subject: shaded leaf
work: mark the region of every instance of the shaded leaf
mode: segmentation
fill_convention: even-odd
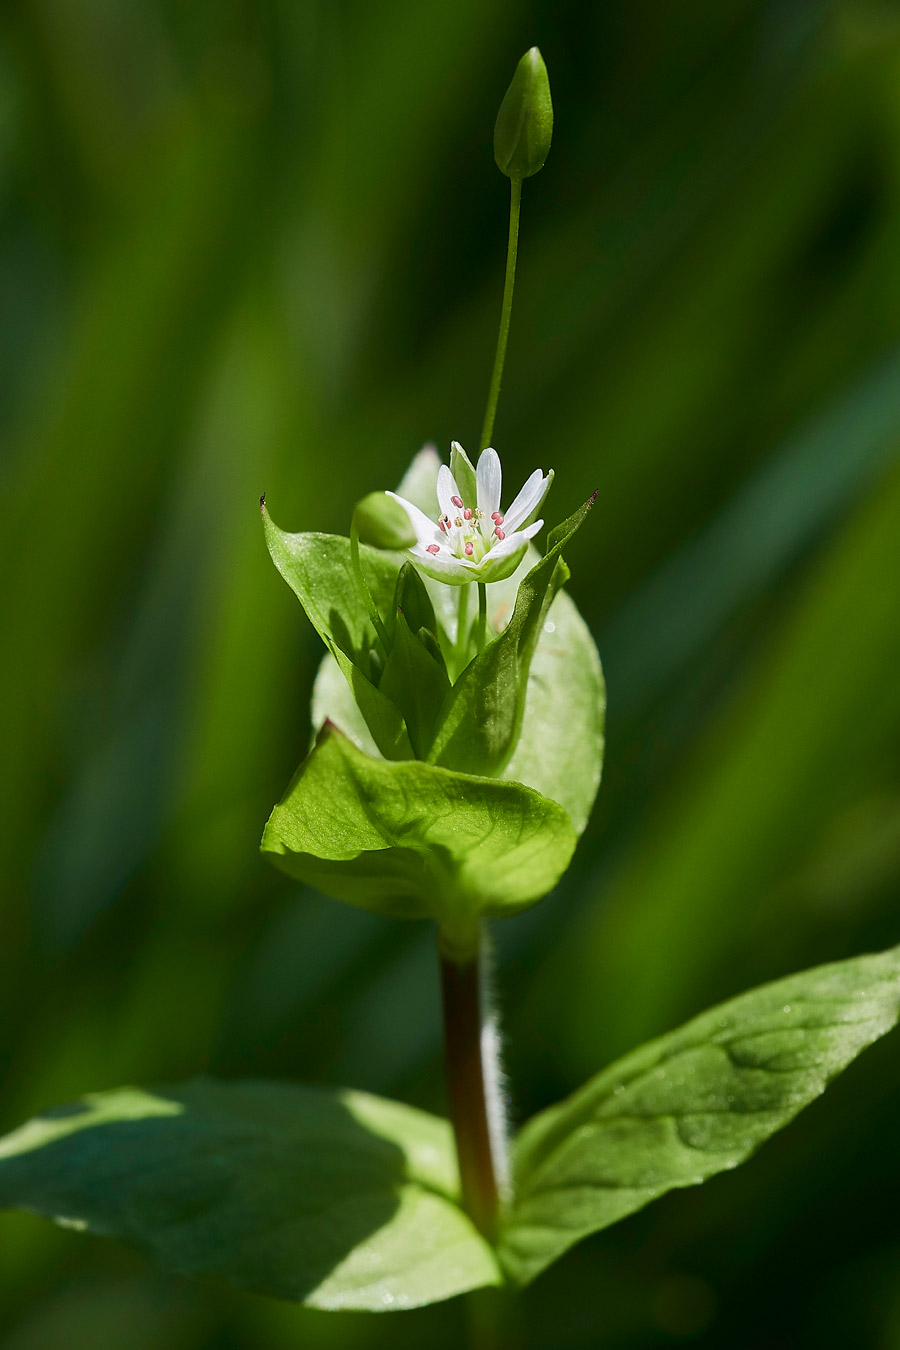
[[[580,1239],[619,1220],[673,1188],[692,1185],[739,1164],[811,1102],[865,1048],[893,1027],[900,1016],[900,949],[818,967],[755,989],[708,1011],[675,1032],[648,1043],[606,1069],[563,1103],[541,1113],[524,1127],[515,1150],[516,1199],[500,1246],[504,1264],[519,1282],[526,1283]]]
[[[315,747],[267,823],[261,846],[263,853],[285,871],[337,899],[398,918],[435,918],[448,940],[467,946],[479,916],[515,913],[545,896],[559,880],[574,851],[575,835],[564,808],[522,785],[460,774],[413,761],[392,762],[363,755],[335,726],[325,725]]]
[[[375,635],[364,595],[360,589],[352,567],[350,541],[344,537],[315,533],[286,533],[273,523],[263,500],[261,505],[267,545],[274,563],[302,603],[305,612],[337,662],[350,687],[378,749],[389,759],[404,758],[413,754],[401,713],[378,687],[371,658]],[[390,611],[399,564],[391,555],[365,547],[360,550],[366,580],[378,610],[383,614]]]
[[[452,1135],[447,1122],[406,1106],[360,1093],[277,1083],[200,1081],[148,1091],[132,1087],[94,1095],[33,1120],[0,1141],[0,1206],[31,1210],[64,1224],[128,1242],[162,1265],[183,1275],[214,1277],[238,1287],[323,1308],[383,1310],[414,1307],[500,1281],[495,1256],[457,1205],[458,1184]]]

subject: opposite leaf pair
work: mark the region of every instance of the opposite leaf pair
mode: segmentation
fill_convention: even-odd
[[[30,1209],[57,1222],[131,1243],[168,1269],[327,1309],[401,1310],[445,1299],[468,1290],[503,1283],[526,1284],[580,1239],[623,1218],[675,1187],[690,1186],[737,1165],[813,1100],[858,1053],[895,1025],[900,1014],[900,949],[820,967],[744,994],[623,1058],[568,1099],[527,1122],[514,1148],[514,1197],[504,1213],[496,1249],[486,1242],[461,1209],[452,1134],[447,1121],[368,1094],[277,1083],[204,1081],[150,1091],[125,1087],[35,1119],[0,1142],[0,1207]]]

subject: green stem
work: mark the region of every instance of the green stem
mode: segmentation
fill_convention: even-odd
[[[479,610],[476,633],[476,642],[477,650],[481,652],[486,644],[487,606],[487,588],[486,583],[478,582]]]
[[[508,340],[516,267],[522,184],[522,178],[510,178],[511,192],[508,244],[506,270],[497,347],[481,438],[480,448],[484,449],[491,444]]]
[[[461,673],[467,664],[468,648],[468,608],[471,583],[458,586],[459,593],[456,644],[456,656],[457,674]]]
[[[483,954],[479,937],[473,951],[460,959],[444,950],[440,953],[446,1082],[456,1141],[463,1204],[476,1226],[491,1242],[496,1241],[500,1200],[491,1133],[483,1046],[484,1016],[482,1006],[482,968]]]

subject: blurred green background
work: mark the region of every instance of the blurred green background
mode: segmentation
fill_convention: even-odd
[[[423,440],[475,447],[493,354],[506,232],[507,184],[492,164],[492,119],[519,55],[536,41],[547,59],[556,105],[555,143],[544,172],[525,187],[519,285],[496,439],[512,480],[553,465],[552,523],[599,486],[597,507],[571,553],[572,592],[597,637],[609,681],[609,754],[600,802],[569,877],[550,901],[495,932],[514,1114],[521,1120],[634,1043],[753,983],[900,940],[900,11],[877,0],[664,0],[516,3],[511,0],[14,0],[0,17],[0,397],[2,401],[2,836],[1,1127],[90,1089],[212,1072],[355,1085],[442,1110],[437,989],[431,933],[336,906],[268,871],[255,852],[262,823],[305,749],[317,640],[265,554],[255,502],[263,489],[283,526],[344,531],[357,497],[396,482]],[[740,1172],[665,1199],[579,1248],[527,1292],[516,1345],[546,1347],[900,1348],[900,1038],[894,1035]],[[267,1350],[464,1344],[465,1303],[382,1317],[322,1314],[162,1276],[131,1252],[19,1215],[0,1216],[0,1317],[4,1350]]]

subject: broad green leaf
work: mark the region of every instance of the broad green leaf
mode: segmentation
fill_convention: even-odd
[[[466,947],[479,916],[515,913],[545,896],[559,880],[574,851],[575,835],[564,808],[523,785],[464,775],[414,761],[391,762],[366,756],[334,726],[325,724],[317,743],[267,822],[261,850],[283,870],[336,899],[398,918],[435,918],[449,941]]]
[[[217,1278],[240,1288],[327,1309],[397,1310],[434,1302],[501,1280],[495,1256],[457,1204],[458,1184],[452,1136],[448,1123],[423,1112],[362,1093],[275,1083],[198,1080],[169,1089],[125,1088],[92,1096],[33,1120],[0,1141],[0,1207],[28,1209],[67,1226],[129,1242],[164,1267],[185,1275]]]
[[[274,524],[263,501],[261,506],[267,544],[275,565],[300,600],[304,610],[338,664],[351,689],[378,748],[389,759],[403,759],[413,754],[401,713],[378,687],[372,657],[375,635],[365,600],[353,572],[349,540],[343,537],[316,533],[285,533]],[[366,579],[379,612],[389,613],[399,566],[394,556],[364,546],[360,552]]]
[[[536,645],[529,672],[523,719],[517,745],[503,772],[504,779],[525,783],[565,807],[577,835],[583,833],[599,787],[604,753],[605,690],[600,660],[591,633],[570,596],[561,590],[549,608]]]
[[[500,774],[515,748],[522,725],[531,660],[551,601],[569,575],[560,553],[563,547],[579,528],[594,501],[593,497],[549,535],[547,554],[521,581],[510,621],[497,638],[467,666],[448,694],[429,760],[444,767],[488,775]],[[565,669],[557,677],[565,681]]]
[[[690,1186],[738,1165],[810,1103],[865,1048],[892,1028],[900,1017],[900,949],[826,965],[768,984],[705,1012],[679,1030],[643,1046],[603,1071],[567,1100],[532,1119],[521,1132],[515,1153],[515,1199],[501,1243],[503,1264],[518,1281],[525,1284],[580,1239],[619,1220],[673,1188]]]

